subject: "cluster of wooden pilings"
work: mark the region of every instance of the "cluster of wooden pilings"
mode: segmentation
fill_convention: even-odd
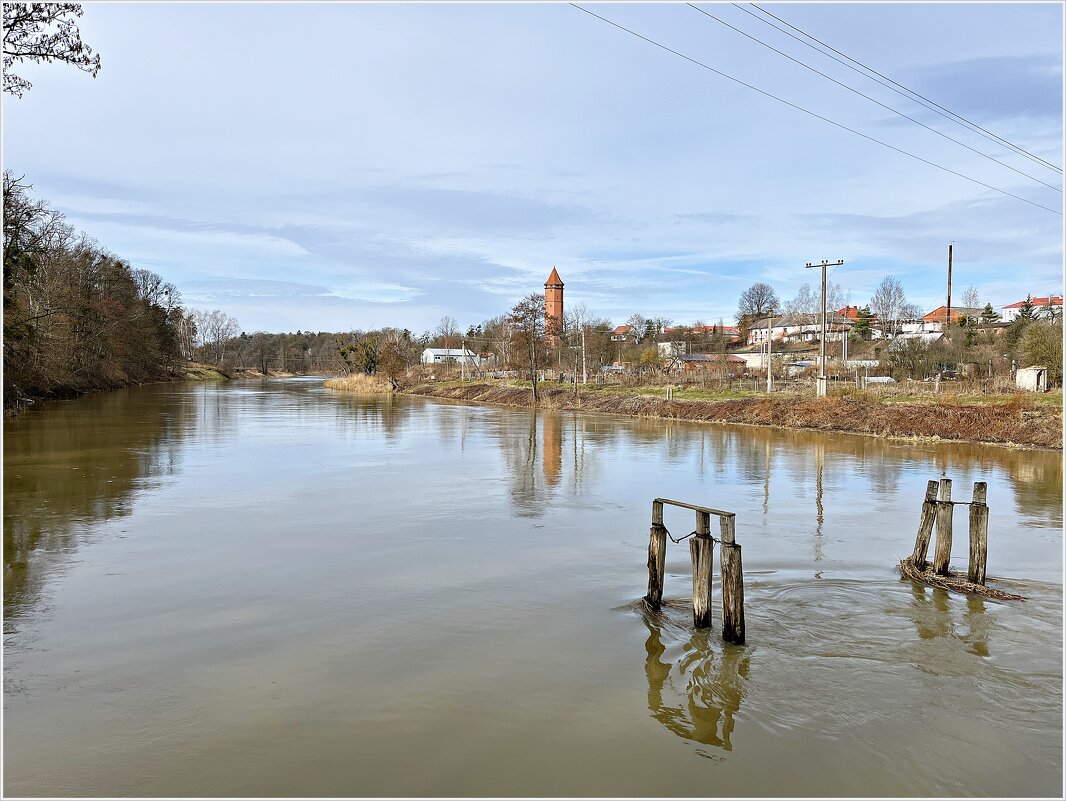
[[[926,558],[934,525],[936,529],[936,538],[932,566],[933,574],[948,577],[953,533],[953,510],[955,505],[969,505],[969,564],[967,579],[972,583],[984,585],[986,576],[988,527],[987,486],[986,482],[974,482],[972,500],[968,502],[952,501],[952,479],[943,478],[938,481],[932,480],[928,482],[913,553],[910,561],[919,571],[927,568]]]
[[[720,573],[722,592],[723,626],[722,636],[726,642],[742,644],[745,637],[743,585],[741,546],[735,542],[735,513],[728,512],[657,497],[653,502],[648,561],[649,577],[648,593],[643,600],[649,607],[656,610],[661,607],[665,578],[665,560],[668,531],[663,523],[663,507],[667,504],[696,511],[696,528],[690,535],[690,552],[692,563],[692,591],[694,624],[698,629],[711,627],[711,588],[713,569],[713,547],[716,540],[710,533],[710,516],[717,516],[720,524]]]
[[[987,486],[985,482],[974,482],[972,501],[965,502],[951,500],[951,479],[944,479],[929,481],[923,504],[913,554],[900,561],[900,569],[905,576],[932,586],[964,593],[977,594],[1002,600],[1024,600],[1023,596],[986,586],[988,526]],[[953,510],[955,505],[969,505],[969,560],[967,573],[949,571],[952,541],[952,524]],[[936,537],[932,564],[925,561],[935,525]]]

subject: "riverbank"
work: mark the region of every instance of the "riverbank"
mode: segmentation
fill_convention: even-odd
[[[211,365],[195,362],[189,362],[176,366],[161,368],[145,381],[117,380],[77,386],[57,386],[47,393],[28,393],[14,392],[4,395],[4,416],[15,416],[28,407],[44,401],[70,399],[91,393],[159,383],[168,383],[185,381],[216,382],[245,379],[291,377],[296,374],[272,370],[265,374],[256,368],[230,368],[224,369]]]
[[[668,399],[647,394],[647,388],[605,389],[586,387],[571,388],[543,385],[538,390],[540,408],[683,420],[833,431],[891,438],[965,441],[1062,450],[1062,409],[1039,405],[1018,394],[993,403],[966,403],[960,400],[925,399],[915,402],[887,402],[861,395],[820,398],[787,394],[739,398]],[[480,383],[417,383],[400,390],[407,394],[444,399],[518,407],[533,406],[529,387]]]

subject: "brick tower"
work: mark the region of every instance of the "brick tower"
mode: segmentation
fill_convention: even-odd
[[[550,347],[556,347],[559,343],[559,336],[562,332],[563,314],[563,298],[564,284],[554,266],[545,284],[545,327],[546,339]]]

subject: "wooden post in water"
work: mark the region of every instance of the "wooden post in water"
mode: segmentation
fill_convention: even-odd
[[[664,587],[665,575],[665,559],[667,539],[667,531],[663,523],[663,506],[661,502],[653,501],[652,508],[652,522],[650,531],[649,554],[648,561],[649,577],[648,592],[645,599],[650,607],[654,609],[660,609]]]
[[[927,558],[934,522],[936,518],[936,499],[938,488],[938,483],[935,479],[927,482],[927,489],[922,508],[915,546],[911,561],[919,570],[924,569]]]
[[[690,551],[692,562],[692,591],[694,624],[696,628],[711,628],[711,584],[713,565],[713,541],[710,537],[710,514],[706,512],[696,511],[696,533],[690,540]]]
[[[933,563],[934,572],[939,575],[948,575],[952,541],[952,520],[953,506],[951,502],[951,479],[941,478],[940,483],[940,494],[936,517],[936,539]]]
[[[987,484],[983,482],[975,482],[969,518],[969,542],[970,548],[968,577],[969,581],[983,585],[985,582],[987,557],[988,509],[986,504],[987,492]]]
[[[742,644],[745,638],[744,601],[743,575],[742,571],[741,546],[735,543],[735,516],[720,516],[721,545],[720,568],[723,614],[723,638],[726,642]]]

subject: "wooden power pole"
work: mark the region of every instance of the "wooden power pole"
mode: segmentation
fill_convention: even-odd
[[[948,252],[947,281],[946,310],[945,320],[943,329],[945,332],[949,330],[951,319],[951,300],[952,278],[952,255],[953,243],[949,243]]]
[[[807,263],[804,268],[821,267],[821,325],[819,367],[819,376],[817,380],[817,397],[823,397],[827,395],[826,357],[826,340],[827,334],[826,323],[827,281],[826,267],[838,267],[843,265],[843,259],[832,263],[824,260],[818,265]]]

